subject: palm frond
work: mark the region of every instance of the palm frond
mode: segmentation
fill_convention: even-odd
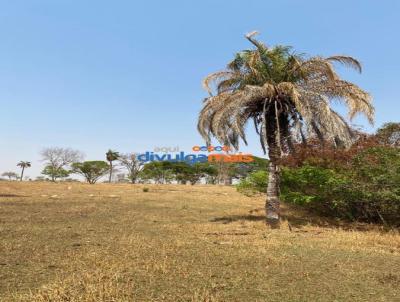
[[[352,142],[354,137],[351,129],[346,120],[330,107],[332,101],[337,100],[342,102],[349,108],[349,120],[359,113],[364,114],[372,124],[374,113],[371,96],[355,84],[342,80],[336,72],[332,63],[337,62],[361,71],[361,64],[355,59],[349,56],[313,57],[307,59],[303,56],[293,54],[290,47],[282,46],[268,47],[255,39],[256,32],[251,32],[245,36],[256,48],[252,50],[244,50],[236,54],[233,60],[227,65],[227,70],[214,73],[205,78],[202,85],[211,95],[206,100],[199,115],[198,129],[203,138],[209,143],[212,135],[220,142],[238,148],[240,139],[246,143],[245,124],[252,118],[263,149],[281,149],[269,156],[290,152],[292,140],[303,142],[308,138],[318,138],[322,141],[330,140],[334,144],[349,146]],[[212,83],[216,89],[217,94],[212,96]]]
[[[362,66],[360,62],[354,58],[350,56],[341,55],[337,55],[335,56],[331,56],[325,59],[327,60],[337,62],[349,67],[350,67],[356,70],[360,73],[362,72]]]

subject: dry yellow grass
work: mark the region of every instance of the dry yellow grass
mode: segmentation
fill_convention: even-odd
[[[305,219],[305,214],[293,209],[285,209],[285,216],[293,227],[291,232],[286,221],[280,230],[268,230],[263,223],[262,198],[249,198],[236,193],[234,188],[213,186],[151,185],[147,194],[142,191],[144,185],[88,185],[76,183],[22,183],[0,182],[0,301],[400,301],[400,235],[394,231],[384,232],[377,228],[365,226],[334,226],[318,218]]]

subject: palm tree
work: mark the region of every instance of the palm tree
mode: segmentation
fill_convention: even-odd
[[[106,156],[107,162],[108,160],[110,164],[109,179],[109,183],[111,183],[112,174],[113,170],[113,161],[117,160],[120,156],[119,153],[110,149],[109,149],[107,153],[106,152]]]
[[[210,95],[205,101],[198,120],[198,130],[209,145],[212,135],[221,143],[238,149],[240,138],[247,145],[244,127],[249,120],[253,120],[255,128],[259,136],[264,153],[268,150],[269,163],[266,208],[266,220],[273,226],[279,226],[279,158],[293,151],[293,143],[298,142],[306,142],[308,138],[317,138],[322,142],[330,142],[335,146],[347,147],[353,142],[355,135],[346,120],[331,108],[332,101],[339,101],[347,106],[350,120],[358,113],[364,114],[372,125],[374,113],[370,95],[354,84],[341,79],[335,71],[332,63],[340,63],[361,72],[361,65],[357,60],[349,56],[313,57],[309,58],[293,53],[290,47],[284,46],[269,47],[253,38],[258,32],[253,32],[245,36],[256,48],[239,52],[227,66],[226,70],[210,74],[204,80],[203,85]],[[215,85],[216,95],[212,94],[211,84]]]
[[[22,168],[21,174],[20,177],[20,181],[22,181],[25,168],[27,168],[31,167],[31,162],[27,161],[21,161],[16,165]]]

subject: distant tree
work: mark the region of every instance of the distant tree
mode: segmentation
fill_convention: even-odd
[[[68,177],[71,173],[71,171],[60,167],[58,168],[56,168],[50,165],[48,165],[42,170],[41,174],[45,175],[50,177],[52,181],[57,181],[55,180],[60,179]]]
[[[110,149],[109,149],[107,153],[106,154],[106,158],[109,163],[110,167],[109,174],[109,183],[111,183],[113,170],[113,161],[117,160],[119,157],[120,156],[119,153]]]
[[[167,165],[167,167],[172,173],[173,174],[176,181],[182,184],[186,184],[190,179],[193,172],[191,165],[185,162],[172,162]],[[166,166],[165,164],[164,167]]]
[[[215,166],[207,162],[199,162],[190,166],[191,170],[191,172],[189,175],[189,181],[191,185],[193,185],[197,183],[203,178],[208,176],[209,177],[217,176],[218,172]]]
[[[155,183],[160,184],[172,182],[170,181],[174,179],[174,173],[171,166],[171,162],[165,161],[153,161],[155,162],[150,162],[146,164],[145,164],[143,169],[140,173],[140,177],[143,179],[148,180],[153,180]]]
[[[218,184],[231,185],[232,183],[232,179],[235,175],[235,171],[234,169],[235,167],[233,163],[221,161],[217,161],[212,163],[216,168],[217,169],[216,182]]]
[[[211,184],[215,183],[216,178],[218,174],[218,171],[216,167],[212,164],[208,162],[204,162],[206,163],[199,163],[196,165],[201,165],[201,169],[202,177],[205,177],[206,181],[206,182]]]
[[[22,168],[20,177],[20,181],[22,181],[24,173],[25,168],[27,168],[31,167],[31,162],[27,161],[21,161],[16,165]]]
[[[174,168],[173,169],[175,172],[176,178],[177,180],[185,183],[189,181],[191,185],[197,184],[202,178],[211,178],[217,176],[218,172],[216,166],[207,162],[199,162],[192,164],[190,164],[183,162],[179,163],[174,163],[173,166],[177,165],[178,169]]]
[[[69,169],[72,163],[76,162],[80,162],[84,157],[83,152],[69,148],[53,147],[43,149],[40,153],[43,163],[44,161],[46,166],[43,171],[47,173],[42,173],[49,176],[52,181],[56,181],[57,178],[59,178],[58,175],[62,174]]]
[[[4,172],[2,175],[2,176],[7,177],[8,177],[9,180],[15,179],[16,181],[18,178],[18,174],[14,172],[10,171],[6,171],[8,172]]]
[[[136,154],[132,153],[130,154],[121,154],[118,159],[121,166],[123,166],[128,172],[127,178],[131,181],[132,184],[136,183],[139,176],[140,171],[143,169],[144,164],[143,162],[138,160]]]
[[[82,175],[86,180],[87,182],[91,184],[95,184],[102,176],[106,175],[110,168],[110,166],[104,161],[84,161],[86,162],[81,162],[73,163],[72,166],[72,172],[78,174]]]
[[[260,157],[253,156],[253,161],[251,162],[242,162],[234,163],[233,166],[233,170],[234,178],[239,179],[241,179],[247,177],[250,173],[261,170],[265,170],[266,167],[268,167],[268,160]]]
[[[377,131],[376,136],[378,139],[380,143],[397,147],[400,147],[400,123],[398,123],[391,122],[385,124],[380,128]]]
[[[264,170],[268,165],[268,160],[260,157],[253,156],[253,161],[249,162],[231,162],[217,161],[202,163],[200,164],[205,165],[210,167],[208,170],[206,169],[205,175],[207,183],[216,184],[216,183],[220,184],[231,185],[233,179],[242,179],[246,177],[251,173],[260,170]]]
[[[166,183],[171,182],[173,179],[182,184],[186,184],[188,182],[193,185],[199,182],[202,178],[207,177],[215,177],[217,174],[217,169],[214,165],[207,162],[200,162],[192,164],[185,162],[178,162],[161,161],[157,162],[151,162],[145,165],[143,169],[140,173],[140,177],[143,179],[150,179],[157,183]]]

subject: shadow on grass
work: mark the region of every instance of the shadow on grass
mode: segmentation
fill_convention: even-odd
[[[219,222],[223,224],[226,224],[237,221],[265,221],[265,216],[245,215],[230,215],[232,216],[217,217],[210,220],[210,222]]]
[[[301,229],[306,226],[311,226],[335,229],[350,230],[365,231],[376,230],[386,231],[385,227],[381,225],[364,223],[344,221],[318,215],[296,207],[290,207],[290,209],[286,205],[281,214],[281,220],[287,222],[290,228],[294,228]],[[266,222],[263,208],[250,210],[248,215],[232,215],[220,217],[215,217],[209,221],[212,222],[227,224],[239,221]]]
[[[27,196],[20,195],[14,194],[1,194],[0,192],[0,197],[10,197],[8,198],[13,197],[29,197]]]

